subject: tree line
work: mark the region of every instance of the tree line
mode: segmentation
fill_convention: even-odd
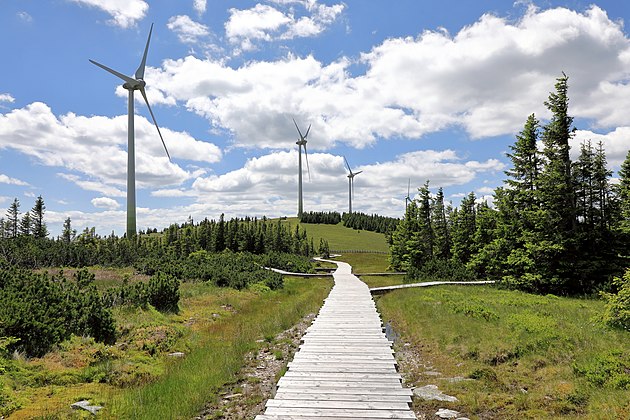
[[[344,226],[358,230],[362,230],[371,231],[384,234],[389,235],[394,231],[400,220],[396,218],[382,216],[375,214],[370,215],[362,213],[352,212],[354,213],[345,213],[344,211],[342,218]]]
[[[573,119],[568,112],[568,78],[563,72],[545,103],[553,117],[543,126],[534,114],[530,115],[508,154],[512,166],[505,172],[507,177],[503,185],[495,190],[493,208],[486,201],[478,202],[473,192],[463,198],[458,209],[445,202],[442,188],[432,195],[428,182],[419,189],[418,197],[408,205],[405,216],[390,238],[391,265],[393,269],[408,270],[410,278],[418,278],[441,270],[463,278],[484,277],[497,280],[509,287],[537,293],[574,294],[590,293],[610,287],[613,276],[619,275],[628,264],[628,246],[630,242],[630,151],[619,172],[620,183],[612,184],[602,143],[583,142],[578,159],[572,162],[569,153],[569,142],[575,135]]]

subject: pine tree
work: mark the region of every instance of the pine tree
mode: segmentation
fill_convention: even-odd
[[[462,200],[459,210],[453,214],[454,217],[452,231],[452,254],[454,259],[462,264],[466,264],[470,259],[473,254],[475,246],[474,241],[474,236],[476,228],[475,194],[472,192]]]
[[[520,210],[531,209],[537,205],[536,194],[542,162],[537,149],[537,143],[539,135],[539,122],[533,113],[528,118],[523,129],[516,137],[517,141],[510,147],[513,152],[506,155],[511,159],[513,168],[504,173],[509,177],[505,182],[508,186],[516,192],[514,205]]]
[[[434,235],[434,249],[433,254],[436,259],[441,260],[448,260],[451,256],[451,241],[448,222],[444,200],[444,196],[443,189],[440,187],[432,204],[431,213],[432,228]]]
[[[28,213],[27,211],[22,217],[21,222],[20,220],[19,234],[22,236],[27,236],[31,235],[32,231],[32,222],[29,211]]]
[[[618,202],[619,210],[619,219],[618,228],[625,236],[630,236],[630,151],[628,151],[627,155],[618,172],[619,179],[619,183],[615,186],[615,190]]]
[[[544,146],[543,153],[546,159],[545,165],[540,178],[541,199],[543,203],[543,208],[547,211],[548,232],[554,232],[558,234],[557,240],[561,242],[569,236],[571,231],[575,228],[576,218],[573,181],[571,173],[571,162],[569,154],[570,149],[569,142],[574,135],[575,128],[572,127],[573,117],[568,115],[568,77],[563,73],[562,77],[558,78],[555,87],[556,92],[551,92],[545,105],[552,113],[552,119],[543,127],[542,140]]]
[[[44,238],[48,236],[48,232],[46,224],[44,221],[44,213],[46,208],[42,196],[38,196],[34,205],[31,211],[32,225],[33,223],[32,230],[33,236],[37,238]]]
[[[7,220],[5,223],[7,233],[7,237],[11,238],[15,238],[18,236],[19,224],[18,220],[19,214],[19,209],[20,205],[19,201],[16,197],[13,202],[8,209],[6,214]]]

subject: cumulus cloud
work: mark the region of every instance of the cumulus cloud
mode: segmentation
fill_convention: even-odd
[[[610,20],[601,8],[593,6],[581,13],[562,8],[539,10],[531,7],[516,21],[487,14],[452,36],[444,30],[426,31],[416,37],[390,38],[359,57],[366,70],[358,73],[353,67],[356,59],[344,57],[326,64],[312,56],[298,57],[290,54],[276,61],[250,61],[235,69],[223,61],[190,57],[166,61],[152,74],[159,83],[159,97],[166,102],[185,104],[188,109],[208,119],[215,128],[231,135],[237,146],[274,148],[291,146],[295,138],[291,117],[305,124],[313,123],[311,147],[322,150],[340,142],[363,148],[381,139],[400,138],[418,139],[426,134],[454,127],[462,127],[471,138],[482,138],[519,132],[528,114],[534,112],[542,119],[550,116],[543,103],[563,70],[569,75],[571,111],[574,116],[591,120],[596,127],[630,125],[630,114],[623,111],[630,108],[630,44],[620,22]],[[260,5],[246,11],[233,11],[228,32],[234,40],[273,38],[270,31],[281,31],[287,16],[270,6]]]
[[[100,9],[108,14],[112,17],[108,22],[113,25],[125,28],[135,25],[137,21],[142,19],[147,13],[149,6],[145,1],[141,0],[69,0],[76,3]]]
[[[120,205],[116,200],[106,197],[99,197],[91,200],[92,205],[97,208],[102,208],[110,210],[114,210],[119,209]]]
[[[446,187],[467,184],[483,173],[494,173],[504,170],[504,165],[494,158],[483,162],[465,160],[452,150],[436,151],[431,149],[403,154],[391,161],[353,167],[353,172],[364,171],[355,178],[355,195],[353,207],[360,211],[399,216],[404,205],[404,197],[409,179],[414,189],[430,178],[432,185]],[[285,152],[275,152],[248,160],[242,168],[224,174],[197,178],[191,188],[199,195],[198,203],[212,203],[220,196],[229,210],[233,202],[240,210],[249,206],[264,214],[294,214],[297,197],[297,151]],[[305,207],[310,210],[345,211],[348,205],[348,179],[343,157],[325,153],[312,153],[309,157],[311,176],[310,181],[304,167],[303,182]],[[185,195],[182,191],[173,192],[173,196]],[[251,214],[247,211],[235,214]]]
[[[201,39],[210,35],[209,29],[206,25],[193,21],[188,15],[178,15],[170,18],[166,26],[177,35],[179,40],[184,43],[196,43]]]
[[[224,26],[229,41],[243,51],[255,50],[259,41],[271,42],[280,39],[288,39],[317,36],[334,23],[345,8],[344,4],[335,4],[331,6],[321,4],[314,0],[309,1],[276,1],[276,7],[258,3],[253,8],[245,9],[239,9],[233,8],[229,10],[230,16]],[[295,6],[299,6],[300,10],[305,15],[297,16]]]
[[[207,5],[207,0],[193,0],[193,7],[198,14],[198,15],[202,15],[205,13]]]
[[[1,93],[0,96],[0,102],[7,102],[12,103],[16,100],[14,98],[11,94],[5,93]]]
[[[45,103],[35,102],[23,108],[13,110],[5,114],[0,114],[0,149],[11,148],[34,158],[43,165],[63,168],[76,174],[66,179],[76,182],[94,182],[111,187],[126,185],[126,158],[127,117],[81,116],[71,113],[57,117]],[[170,185],[178,185],[196,175],[168,160],[153,124],[143,117],[137,115],[135,119],[136,139],[136,169],[137,185],[141,188],[152,188]],[[177,132],[163,127],[162,132],[173,158],[212,163],[221,160],[221,151],[216,145],[197,140],[185,132]],[[79,179],[73,178],[77,173],[82,174]]]
[[[19,186],[26,186],[30,185],[27,182],[14,178],[8,176],[4,174],[0,174],[0,183]]]

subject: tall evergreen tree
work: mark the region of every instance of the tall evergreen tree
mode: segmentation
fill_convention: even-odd
[[[67,243],[69,243],[75,238],[76,234],[76,230],[72,228],[71,223],[71,218],[67,217],[65,221],[64,221],[62,233],[62,240]]]
[[[13,202],[8,209],[6,214],[7,220],[5,225],[7,233],[7,237],[11,238],[15,238],[18,236],[19,226],[19,209],[20,205],[19,201],[16,197]]]
[[[542,164],[540,155],[537,149],[537,144],[539,136],[539,122],[533,113],[528,118],[523,129],[516,137],[516,143],[510,147],[513,152],[506,155],[512,160],[512,168],[505,172],[508,177],[506,184],[517,193],[514,195],[515,205],[519,210],[530,210],[537,205],[536,194]]]
[[[19,234],[22,236],[27,236],[31,235],[32,226],[32,222],[29,211],[28,213],[27,211],[22,217],[21,222],[20,220]]]
[[[543,203],[543,208],[547,211],[546,219],[548,223],[547,232],[557,232],[559,242],[566,238],[575,227],[576,219],[573,179],[572,181],[569,140],[574,136],[573,117],[568,115],[568,77],[563,73],[562,77],[558,78],[555,87],[555,92],[551,92],[545,105],[552,113],[551,120],[543,127],[542,140],[544,146],[543,153],[546,160],[540,179],[541,199]]]
[[[432,228],[434,236],[434,246],[433,257],[439,260],[448,260],[451,256],[451,245],[452,247],[446,210],[444,202],[444,195],[442,187],[440,187],[432,204],[431,213]]]
[[[465,264],[469,261],[474,251],[475,246],[474,241],[474,236],[476,228],[475,194],[472,192],[462,200],[459,210],[453,214],[454,217],[452,229],[452,254],[454,259],[459,262]]]
[[[31,211],[32,225],[32,233],[34,237],[39,238],[44,238],[48,236],[48,232],[46,224],[44,221],[45,206],[44,201],[41,195],[38,196],[34,205]]]

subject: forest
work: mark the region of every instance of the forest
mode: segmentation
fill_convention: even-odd
[[[614,278],[622,275],[628,264],[630,237],[630,152],[618,173],[619,181],[613,183],[602,143],[585,142],[580,146],[579,157],[573,162],[570,157],[570,141],[574,136],[573,118],[569,114],[568,77],[563,74],[557,81],[545,104],[553,117],[543,126],[534,114],[528,116],[508,155],[511,162],[503,185],[494,191],[492,207],[487,201],[478,199],[472,192],[463,198],[458,208],[445,202],[443,189],[439,188],[432,194],[428,181],[418,189],[418,196],[407,207],[405,216],[391,236],[391,267],[397,270],[406,270],[410,280],[435,275],[463,279],[484,278],[496,280],[505,287],[543,294],[574,295],[588,295],[601,291],[617,291],[621,285]]]

